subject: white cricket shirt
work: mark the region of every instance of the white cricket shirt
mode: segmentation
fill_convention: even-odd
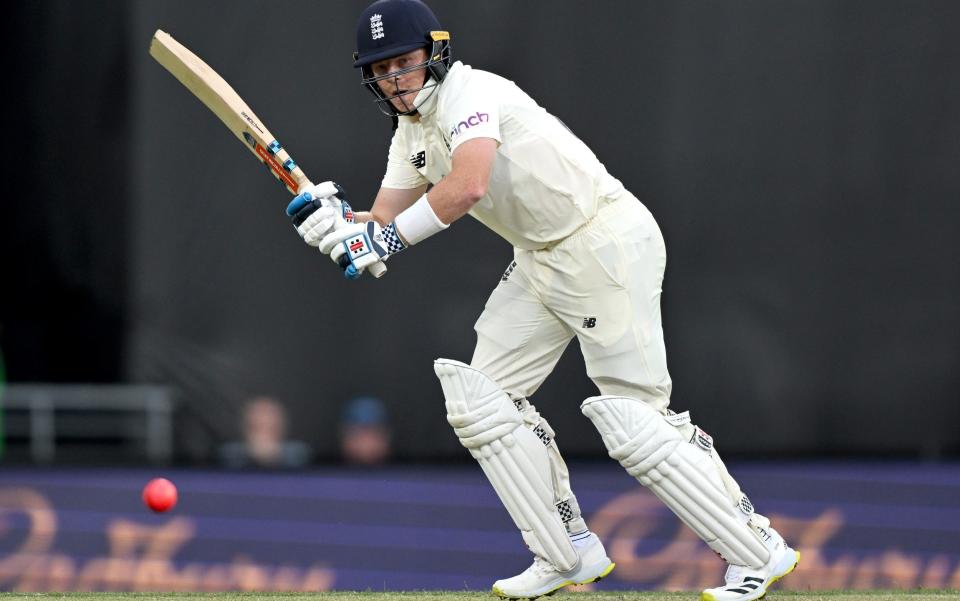
[[[512,82],[496,75],[456,62],[440,85],[420,108],[420,119],[401,117],[391,143],[383,188],[413,189],[428,183],[436,184],[450,172],[452,152],[463,142],[476,138],[494,138],[499,144],[486,195],[471,208],[470,214],[518,248],[529,250],[541,249],[568,236],[596,215],[600,198],[618,198],[623,191],[623,185],[609,174],[591,150],[562,124]]]

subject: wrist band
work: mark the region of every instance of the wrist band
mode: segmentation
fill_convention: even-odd
[[[427,199],[426,193],[411,206],[399,214],[394,221],[397,230],[408,245],[413,245],[449,227],[449,225],[442,223],[433,210]]]

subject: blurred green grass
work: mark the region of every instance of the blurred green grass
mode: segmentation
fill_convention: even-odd
[[[31,601],[64,599],[71,601],[198,601],[202,600],[221,601],[449,601],[496,599],[491,593],[468,591],[420,591],[408,592],[339,591],[316,593],[280,592],[275,593],[259,592],[219,592],[215,593],[155,592],[120,593],[116,592],[52,593],[26,593],[18,592],[0,593],[1,601]],[[773,591],[765,597],[766,601],[862,601],[944,601],[948,599],[960,599],[960,590],[923,590],[839,591]],[[697,592],[630,592],[624,591],[594,592],[561,591],[552,597],[553,601],[565,597],[569,601],[678,601],[682,599],[698,600],[699,596]]]

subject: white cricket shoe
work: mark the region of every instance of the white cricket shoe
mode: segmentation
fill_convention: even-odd
[[[615,565],[608,557],[600,540],[596,535],[591,532],[588,535],[572,542],[580,557],[578,564],[573,570],[562,572],[540,556],[535,556],[533,564],[523,572],[511,578],[495,581],[492,590],[494,594],[504,599],[532,599],[553,593],[564,586],[585,584],[597,581],[606,576],[614,569]]]
[[[798,564],[800,557],[799,553],[787,545],[781,535],[772,528],[761,529],[770,535],[766,543],[771,552],[771,557],[764,567],[756,569],[730,564],[725,575],[725,586],[707,589],[701,593],[700,601],[751,601],[764,597],[769,586],[792,571]]]

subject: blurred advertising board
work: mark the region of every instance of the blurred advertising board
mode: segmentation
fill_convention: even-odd
[[[101,469],[4,469],[0,474],[0,589],[25,591],[126,590],[485,590],[494,580],[521,572],[531,560],[515,528],[476,466],[464,465],[452,467],[396,467],[368,470],[324,468],[299,473]],[[734,464],[732,471],[758,508],[803,555],[797,571],[781,583],[785,589],[890,588],[960,588],[960,465],[855,463]],[[593,586],[599,590],[634,589],[694,590],[720,583],[725,565],[650,495],[614,464],[572,464],[573,485],[591,528],[600,535],[617,567],[609,578]],[[142,484],[158,475],[172,479],[180,489],[180,503],[168,514],[151,514],[139,501]]]

